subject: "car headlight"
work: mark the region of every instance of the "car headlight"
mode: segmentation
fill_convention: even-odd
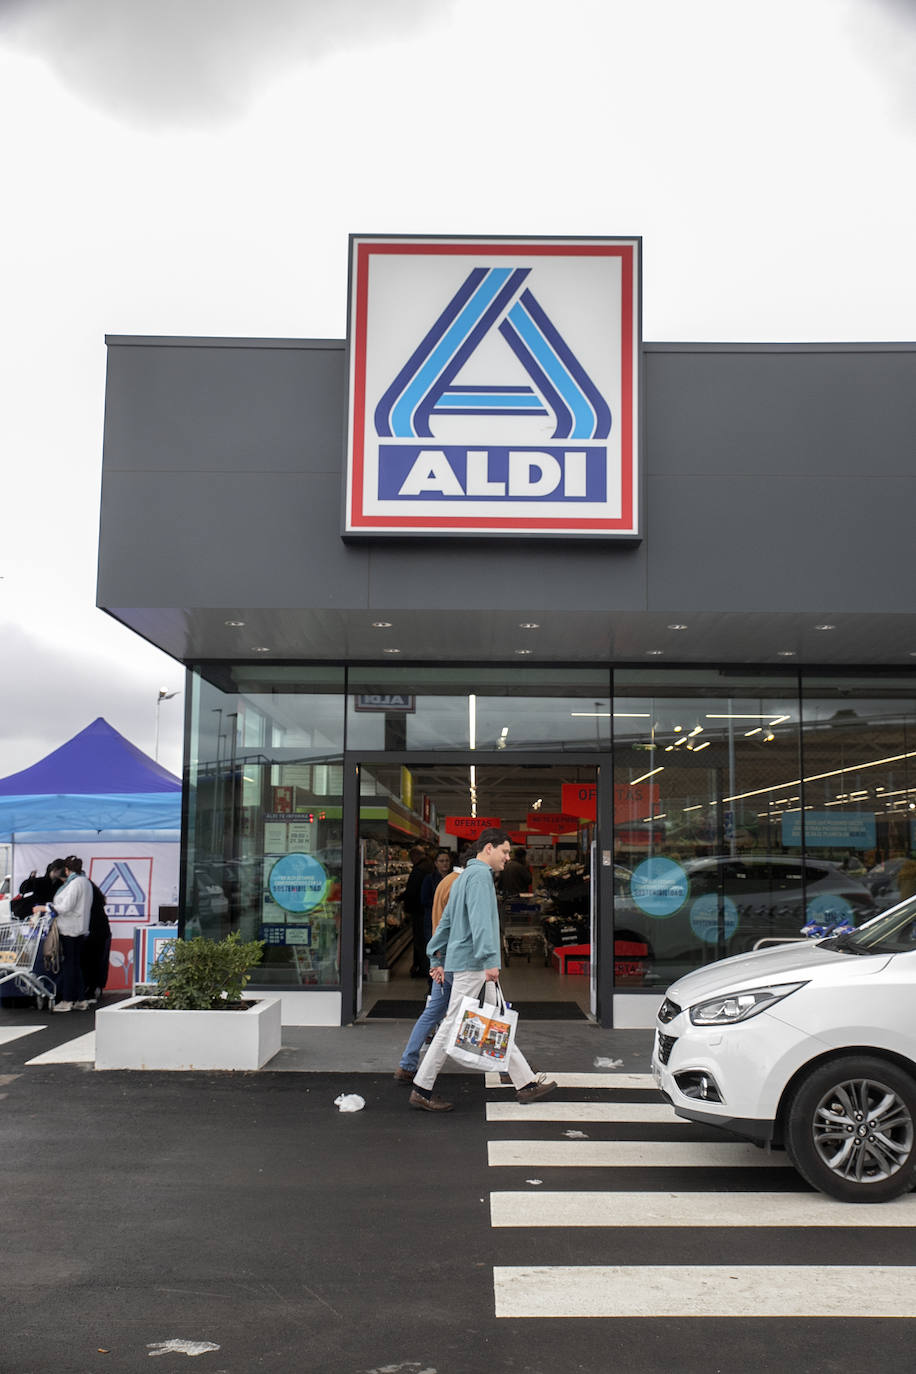
[[[794,983],[762,987],[745,991],[725,994],[692,1006],[688,1011],[692,1024],[699,1026],[726,1025],[744,1021],[769,1008],[806,985],[805,981]]]

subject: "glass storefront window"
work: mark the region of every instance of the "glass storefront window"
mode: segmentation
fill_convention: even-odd
[[[916,694],[912,679],[831,676],[810,674],[802,680],[803,751],[805,778],[804,841],[806,854],[838,868],[868,893],[879,912],[916,892],[916,712]]]
[[[344,669],[250,665],[213,665],[190,672],[191,742],[187,778],[189,810],[185,881],[185,935],[218,938],[238,929],[245,939],[265,940],[264,960],[253,973],[253,984],[331,987],[339,984]]]
[[[801,813],[797,677],[764,677],[712,671],[619,671],[615,673],[614,757],[615,940],[629,953],[637,951],[643,961],[643,986],[662,987],[696,966],[749,948],[763,938],[797,938],[804,921],[806,875],[799,858],[800,844],[782,818]]]
[[[358,751],[407,750],[590,751],[610,747],[610,683],[607,669],[520,668],[512,671],[495,668],[352,668],[348,676],[347,749]]]

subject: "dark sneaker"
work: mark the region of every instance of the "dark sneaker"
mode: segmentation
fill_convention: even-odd
[[[555,1091],[558,1085],[555,1081],[549,1080],[543,1074],[530,1084],[516,1092],[516,1100],[521,1103],[530,1103],[546,1096]]]
[[[404,1069],[399,1066],[394,1072],[393,1077],[397,1082],[404,1084],[412,1084],[414,1074],[410,1071]]]
[[[415,1090],[410,1093],[409,1104],[412,1108],[434,1112],[446,1112],[454,1109],[454,1104],[434,1095],[428,1098],[424,1097]]]

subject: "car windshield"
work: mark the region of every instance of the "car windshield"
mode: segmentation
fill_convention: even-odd
[[[843,946],[871,953],[895,954],[916,950],[916,897],[912,897],[874,918],[858,929],[838,938]]]

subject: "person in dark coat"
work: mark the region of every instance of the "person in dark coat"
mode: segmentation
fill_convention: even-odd
[[[407,880],[402,897],[403,908],[411,922],[413,941],[412,965],[410,972],[411,977],[428,977],[429,963],[426,951],[427,938],[424,933],[424,912],[422,900],[422,890],[424,879],[433,871],[434,865],[423,846],[414,846],[410,851],[409,856],[413,866]]]
[[[100,1000],[108,978],[111,941],[111,930],[107,914],[105,896],[99,886],[90,880],[92,889],[89,931],[83,943],[81,954],[81,963],[87,1001],[91,1004]]]
[[[45,905],[53,900],[53,896],[62,885],[65,874],[65,867],[63,859],[56,859],[46,866],[45,876],[38,876],[34,871],[20,883],[18,893],[11,901],[11,912],[14,918],[21,920],[27,919],[32,915],[36,905]]]

